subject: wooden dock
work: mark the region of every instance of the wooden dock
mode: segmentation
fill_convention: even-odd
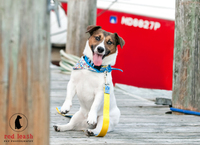
[[[188,115],[183,115],[165,114],[170,111],[168,106],[160,106],[156,105],[151,101],[146,101],[141,99],[137,99],[130,95],[119,90],[115,90],[116,97],[118,106],[121,112],[121,116],[120,121],[116,128],[113,132],[109,133],[103,138],[97,137],[87,137],[83,131],[54,132],[53,125],[56,124],[66,124],[70,120],[62,116],[57,113],[55,108],[62,105],[65,99],[67,83],[68,83],[70,77],[71,76],[59,73],[59,71],[55,69],[56,70],[51,70],[51,82],[50,115],[50,145],[69,145],[73,144],[82,145],[86,145],[90,144],[94,145],[101,144],[117,144],[121,145],[136,144],[153,144],[151,145],[160,144],[190,144],[200,144],[200,117],[196,116]],[[73,101],[73,105],[70,113],[74,114],[78,110],[79,106],[78,100],[76,96],[75,96]]]

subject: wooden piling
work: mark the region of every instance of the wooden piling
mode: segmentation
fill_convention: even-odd
[[[174,63],[173,86],[173,91],[172,104],[174,108],[176,108],[200,112],[200,55],[200,26],[199,28],[200,22],[200,0],[176,0],[176,9],[175,32],[175,40],[174,59]]]
[[[89,35],[86,34],[86,28],[90,25],[95,25],[96,23],[96,0],[69,0],[68,3],[68,12],[67,10],[68,17],[67,36],[66,51],[67,53],[79,56],[81,56],[83,55],[83,51],[85,47],[87,39],[88,39]]]
[[[22,143],[3,142],[6,140],[11,140],[5,137],[5,135],[14,135],[14,139],[17,139],[17,134],[22,135],[33,135],[33,142],[23,142],[22,144],[41,145],[45,145],[49,144],[49,87],[50,75],[49,71],[50,57],[50,50],[49,27],[50,29],[49,13],[47,9],[47,0],[22,0],[18,1],[8,0],[0,0],[0,113],[0,145],[19,144]],[[18,132],[10,127],[15,122],[10,122],[11,116],[17,113],[20,113],[24,115],[21,120],[26,117],[28,121],[27,127],[24,131]],[[20,121],[21,125],[23,126],[24,121]]]

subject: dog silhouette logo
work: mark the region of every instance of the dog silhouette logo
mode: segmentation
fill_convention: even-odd
[[[20,119],[21,119],[23,118],[19,115],[18,115],[15,121],[15,129],[21,129],[22,127],[20,123]]]
[[[19,113],[15,113],[17,114],[12,115],[9,122],[10,127],[13,131],[20,132],[24,131],[27,127],[28,125],[28,121],[27,117],[23,114]]]

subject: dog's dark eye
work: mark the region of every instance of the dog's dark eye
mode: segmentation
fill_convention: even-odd
[[[110,41],[108,41],[107,44],[109,45],[114,44]]]
[[[100,41],[100,37],[96,37],[94,38],[98,41]]]

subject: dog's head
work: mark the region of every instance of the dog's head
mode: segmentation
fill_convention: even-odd
[[[21,119],[22,117],[18,115],[17,118],[17,119]]]
[[[92,25],[87,27],[87,31],[86,32],[90,34],[90,36],[86,44],[85,50],[84,50],[83,54],[89,57],[93,62],[95,66],[108,65],[108,64],[113,65],[114,65],[116,60],[117,54],[117,45],[120,45],[121,49],[123,47],[125,43],[123,39],[120,37],[119,37],[117,33],[111,33],[104,30],[99,26],[94,26]]]

